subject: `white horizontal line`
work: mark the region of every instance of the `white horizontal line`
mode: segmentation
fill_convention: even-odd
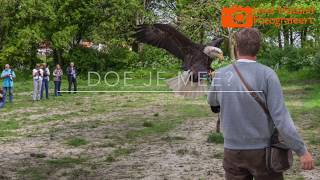
[[[243,93],[248,92],[248,93],[252,92],[256,92],[261,93],[264,91],[75,91],[78,93],[171,93],[188,92],[224,92],[231,93],[238,92]],[[75,92],[73,91],[58,91],[63,93],[70,92]]]

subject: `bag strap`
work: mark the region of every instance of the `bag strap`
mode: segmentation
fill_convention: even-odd
[[[237,65],[233,64],[232,65],[239,77],[241,81],[245,88],[249,93],[256,101],[268,116],[270,116],[270,113],[267,107],[264,102],[252,88],[245,80],[239,70],[236,66]]]
[[[233,63],[232,65],[239,77],[241,81],[245,88],[249,93],[255,100],[260,106],[269,118],[272,119],[269,111],[267,107],[264,102],[252,88],[245,80],[244,78],[235,64]],[[272,134],[270,141],[270,145],[279,142],[279,134],[277,129],[274,124],[274,126]]]

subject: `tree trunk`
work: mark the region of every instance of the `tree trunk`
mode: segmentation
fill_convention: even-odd
[[[307,27],[303,28],[302,27],[300,34],[300,39],[301,47],[304,47],[304,45],[307,39],[307,29],[308,31]]]
[[[289,30],[290,30],[290,45],[294,46],[292,45],[294,45],[293,32],[294,34],[293,29],[291,26]]]
[[[284,47],[288,47],[289,45],[289,32],[287,28],[285,27],[283,27],[284,42]]]
[[[231,31],[231,28],[228,28],[229,38],[228,37],[229,43],[229,54],[231,59],[234,60],[236,57],[235,53],[235,49],[233,35]]]
[[[60,49],[53,49],[53,57],[55,64],[58,64],[62,66],[63,65],[62,62],[63,64],[62,59],[62,50]]]
[[[282,46],[281,33],[281,29],[279,29],[278,34],[278,45],[280,49],[284,48]]]

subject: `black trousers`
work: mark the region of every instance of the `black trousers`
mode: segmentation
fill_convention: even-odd
[[[68,89],[69,93],[71,93],[72,85],[74,89],[74,92],[78,91],[77,90],[77,82],[76,78],[72,77],[68,77],[69,86]]]
[[[231,150],[224,148],[224,157],[223,166],[225,170],[225,176],[226,180],[252,180],[253,178],[256,180],[283,180],[283,173],[268,172],[266,166],[266,154],[264,149],[254,150]]]

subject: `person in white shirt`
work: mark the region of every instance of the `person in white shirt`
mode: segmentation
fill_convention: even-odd
[[[40,64],[37,64],[35,68],[36,69],[33,69],[32,73],[34,85],[33,96],[33,101],[40,100],[41,90],[43,78],[43,66],[40,66]]]

